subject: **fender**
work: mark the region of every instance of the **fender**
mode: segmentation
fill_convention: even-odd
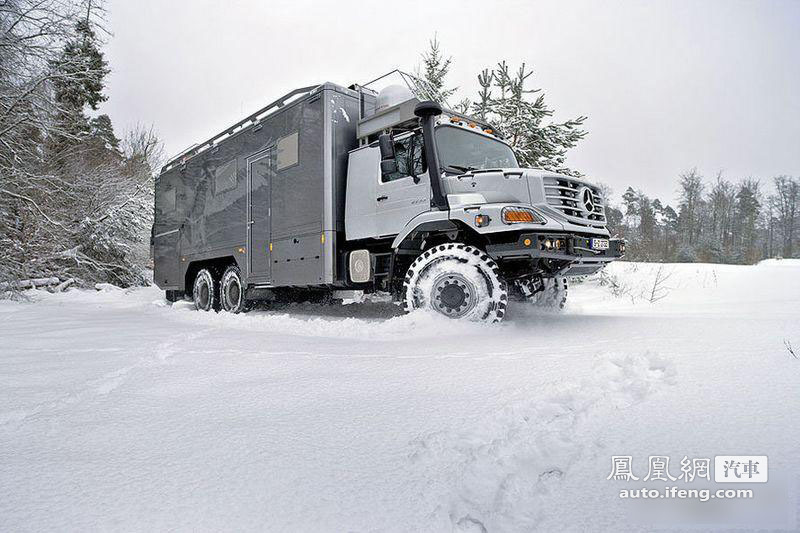
[[[399,234],[395,238],[392,243],[392,248],[397,249],[400,245],[411,233],[420,229],[424,226],[430,225],[432,229],[453,229],[457,226],[450,220],[449,210],[430,211],[419,214],[410,220]]]
[[[501,233],[511,231],[548,231],[561,232],[565,231],[565,226],[560,222],[545,214],[545,224],[517,224],[512,227],[501,222],[501,210],[507,206],[537,207],[514,202],[516,203],[496,203],[476,204],[453,208],[448,211],[429,211],[418,215],[412,219],[395,238],[392,243],[392,248],[397,249],[400,245],[411,233],[420,229],[438,229],[449,230],[464,226],[479,234],[485,234]],[[492,221],[489,226],[480,228],[474,227],[473,222],[475,215],[480,213],[488,214]],[[587,227],[578,229],[586,231]],[[432,227],[422,228],[423,225]]]

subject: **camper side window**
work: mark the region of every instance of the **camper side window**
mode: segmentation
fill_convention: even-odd
[[[423,138],[421,134],[417,133],[403,139],[395,141],[395,154],[398,170],[397,172],[382,176],[382,182],[389,182],[411,176],[413,171],[413,175],[419,175],[425,172],[427,169],[423,153]]]
[[[215,193],[217,194],[235,188],[237,183],[237,160],[233,159],[217,167],[214,174],[215,178]]]
[[[298,141],[299,137],[297,132],[281,138],[277,142],[277,170],[279,171],[297,164],[298,162]]]

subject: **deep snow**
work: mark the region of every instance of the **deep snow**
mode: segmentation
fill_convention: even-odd
[[[797,529],[800,458],[800,361],[789,354],[785,341],[800,355],[800,261],[766,261],[756,266],[613,264],[603,285],[595,279],[571,287],[566,312],[548,315],[517,306],[500,326],[462,323],[418,312],[404,316],[388,301],[326,307],[303,305],[236,316],[194,312],[186,301],[170,307],[157,289],[76,291],[59,294],[31,291],[31,302],[0,302],[0,530],[152,530],[393,531],[646,530],[663,526]],[[709,457],[724,455],[769,455],[769,483],[755,486],[754,500],[656,502],[651,506],[617,497],[624,482],[607,481],[613,455],[632,455],[638,475],[650,455]],[[651,302],[652,285],[659,267],[668,278]]]

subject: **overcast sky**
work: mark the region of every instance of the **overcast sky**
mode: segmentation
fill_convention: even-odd
[[[450,82],[461,89],[461,96],[475,96],[477,72],[505,58],[514,67],[523,61],[534,69],[533,85],[544,90],[558,120],[584,114],[589,135],[571,152],[567,163],[593,179],[610,184],[618,197],[629,184],[670,202],[675,196],[675,175],[694,166],[709,176],[722,169],[730,180],[750,176],[766,179],[778,174],[800,175],[800,1],[622,1],[618,2],[450,1],[374,1],[110,0],[108,58],[112,69],[104,111],[110,114],[119,133],[138,122],[154,125],[170,154],[203,140],[292,89],[328,80],[343,85],[367,81],[395,68],[413,71],[434,32],[453,61]]]

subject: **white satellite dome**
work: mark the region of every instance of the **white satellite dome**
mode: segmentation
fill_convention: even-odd
[[[401,85],[389,85],[380,91],[377,97],[376,106],[376,114],[388,108],[410,99],[414,97],[413,93],[406,87]]]

